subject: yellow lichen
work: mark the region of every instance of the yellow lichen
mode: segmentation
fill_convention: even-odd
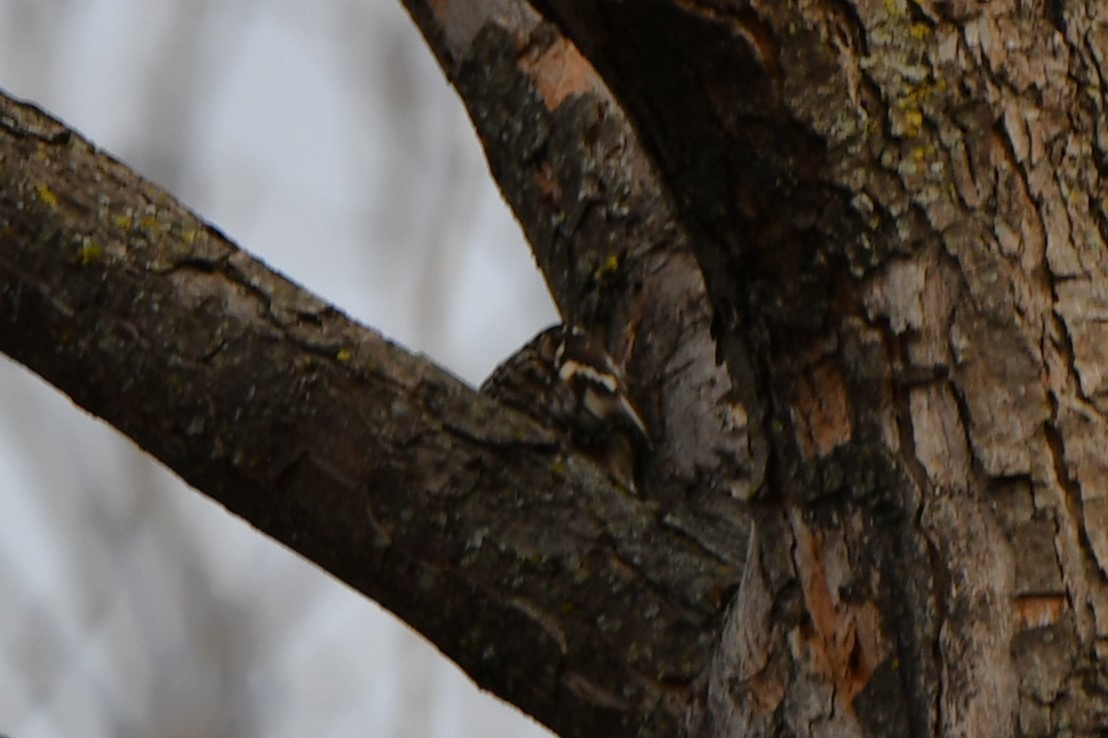
[[[593,275],[595,279],[600,280],[615,274],[619,271],[621,260],[620,255],[615,253],[607,255],[595,271]]]
[[[913,138],[919,135],[923,121],[923,117],[922,112],[917,109],[905,111],[904,118],[905,124],[905,128],[904,132],[907,137]]]
[[[102,246],[91,240],[85,240],[78,249],[74,260],[77,265],[82,266],[87,266],[93,262],[99,260],[103,254]]]
[[[42,182],[37,182],[34,186],[35,193],[38,199],[49,207],[54,208],[58,207],[58,199],[46,183]]]

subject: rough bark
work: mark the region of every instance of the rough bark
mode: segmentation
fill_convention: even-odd
[[[619,99],[673,204],[674,217],[707,282],[719,352],[733,381],[732,412],[750,421],[741,468],[757,482],[738,491],[759,531],[690,728],[706,735],[1093,735],[1104,729],[1106,486],[1104,283],[1104,59],[1108,46],[1108,16],[1098,3],[849,2],[715,3],[675,0],[537,0],[536,6],[588,58]],[[408,5],[463,94],[470,97],[464,60],[482,55],[490,27],[510,28],[529,11],[512,2],[445,1]],[[514,32],[518,66],[527,70],[535,36]],[[535,88],[586,75],[532,73]],[[500,143],[486,135],[495,171]],[[501,175],[510,200],[520,188]],[[663,405],[670,388],[650,386]],[[542,263],[544,242],[531,238]]]
[[[484,684],[566,735],[886,736],[1100,735],[1107,727],[1108,401],[1103,92],[1108,15],[1097,3],[843,2],[708,3],[697,0],[541,0],[405,0],[468,107],[504,193],[520,218],[564,316],[599,333],[623,363],[656,441],[641,499],[629,498],[535,427],[382,342],[263,270],[157,192],[104,162],[80,165],[88,147],[50,123],[8,104],[0,131],[0,345],[131,435],[189,480],[406,617]]]

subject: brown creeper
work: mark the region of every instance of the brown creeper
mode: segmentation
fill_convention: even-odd
[[[646,425],[626,394],[620,369],[599,343],[581,329],[557,325],[543,331],[496,369],[482,385],[481,391],[513,407],[567,437],[571,444],[595,460],[617,482],[634,491],[641,456],[651,447]]]

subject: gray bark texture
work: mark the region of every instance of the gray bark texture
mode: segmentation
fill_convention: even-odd
[[[171,199],[30,105],[0,99],[0,347],[127,434],[201,491],[399,614],[483,685],[565,736],[1103,736],[1108,723],[1108,517],[1108,280],[1105,93],[1108,11],[1100,2],[707,2],[703,0],[404,0],[483,138],[491,169],[522,225],[564,318],[596,334],[620,363],[654,440],[639,495],[621,488],[552,433],[348,319],[256,262]]]

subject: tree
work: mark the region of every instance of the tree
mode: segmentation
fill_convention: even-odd
[[[239,252],[216,231],[40,113],[5,98],[0,127],[0,346],[129,435],[195,486],[401,615],[484,685],[565,735],[1094,735],[1105,729],[1102,654],[1104,566],[1101,310],[1104,197],[1100,174],[1104,14],[1096,4],[1032,7],[938,3],[719,6],[670,2],[412,3],[406,5],[469,108],[494,173],[522,223],[564,317],[595,332],[625,364],[631,389],[655,436],[641,495],[631,495],[541,427],[352,323]]]

